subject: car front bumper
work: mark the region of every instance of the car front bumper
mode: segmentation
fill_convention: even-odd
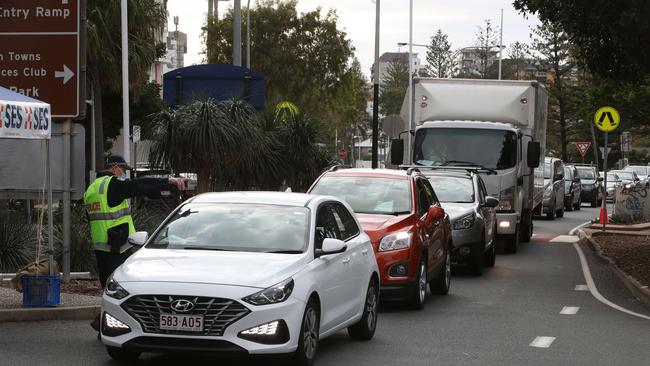
[[[484,250],[484,231],[482,226],[474,224],[470,229],[452,230],[452,239],[453,247],[451,252],[452,260],[455,261],[467,261],[471,256],[470,254],[478,250]],[[465,252],[464,256],[461,252],[463,247],[469,248],[469,252]]]
[[[133,282],[126,284],[131,295],[125,299],[119,300],[103,295],[101,314],[107,313],[129,327],[131,332],[113,337],[102,333],[101,340],[105,345],[139,351],[154,351],[158,352],[175,351],[187,351],[192,352],[198,350],[221,353],[266,354],[289,353],[294,351],[297,347],[299,334],[305,302],[292,296],[282,303],[259,306],[255,306],[239,300],[259,290],[255,288],[223,285],[176,283],[141,283]],[[225,327],[222,336],[195,335],[188,332],[181,334],[164,334],[153,332],[145,332],[140,322],[128,313],[121,305],[134,295],[149,295],[154,294],[188,297],[196,296],[213,297],[217,294],[229,294],[219,297],[236,301],[251,311]],[[243,339],[238,336],[239,332],[277,320],[283,320],[288,328],[289,340],[280,344],[266,344]],[[156,322],[155,315],[152,319]]]

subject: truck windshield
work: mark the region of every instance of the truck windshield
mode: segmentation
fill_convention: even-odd
[[[449,128],[425,128],[417,131],[415,136],[414,151],[414,162],[419,165],[433,166],[448,165],[473,165],[482,166],[489,169],[507,169],[515,166],[517,159],[517,139],[516,134],[510,131],[481,129]]]

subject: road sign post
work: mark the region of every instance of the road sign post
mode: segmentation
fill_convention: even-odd
[[[612,107],[606,106],[598,109],[594,116],[594,125],[604,133],[603,164],[604,178],[603,183],[604,187],[604,191],[602,199],[602,205],[600,217],[602,222],[602,230],[605,231],[608,218],[606,202],[607,172],[608,148],[608,133],[613,131],[620,125],[620,116],[617,110]]]

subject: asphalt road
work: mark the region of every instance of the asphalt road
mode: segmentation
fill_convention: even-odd
[[[575,286],[586,284],[577,254],[572,244],[549,241],[598,215],[597,209],[584,207],[580,212],[567,212],[564,218],[553,221],[535,220],[535,235],[530,243],[523,244],[516,255],[498,255],[496,265],[479,278],[464,274],[463,268],[455,268],[451,290],[447,297],[429,296],[424,311],[405,310],[397,306],[382,306],[376,337],[370,342],[352,342],[344,331],[322,341],[317,361],[318,366],[333,365],[574,365],[650,365],[650,321],[619,312],[598,301],[587,291],[576,291]],[[0,324],[0,365],[114,365],[86,321],[64,321],[60,322],[14,323]],[[242,360],[145,354],[136,364],[149,365],[213,364],[230,365],[285,365],[284,359],[255,358]],[[610,300],[635,311],[648,313],[647,309],[637,303],[615,278],[583,248],[588,258],[599,290]],[[576,314],[569,315],[560,314],[564,307],[578,307]]]

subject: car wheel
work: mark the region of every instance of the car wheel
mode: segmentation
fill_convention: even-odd
[[[494,267],[496,259],[496,244],[493,242],[489,250],[483,255],[485,256],[484,261],[486,267]]]
[[[364,304],[364,308],[361,319],[356,323],[348,328],[348,333],[351,338],[357,340],[371,340],[376,330],[378,311],[378,282],[373,278],[369,284],[366,297]]]
[[[484,263],[484,259],[485,237],[474,249],[471,254],[471,257],[469,263],[470,270],[473,275],[478,276],[483,274]]]
[[[556,219],[555,218],[556,213],[556,209],[555,202],[549,211],[546,215],[547,219],[552,220]]]
[[[423,309],[426,296],[427,284],[426,260],[422,258],[419,264],[418,269],[416,275],[415,287],[408,302],[411,307],[416,310],[420,310]]]
[[[565,209],[563,203],[562,205],[561,203],[560,208],[557,212],[556,215],[558,218],[562,218],[564,215],[564,211]]]
[[[580,210],[581,208],[582,200],[581,202],[581,197],[579,197],[578,202],[574,205],[574,209],[576,210]]]
[[[591,207],[597,207],[598,203],[597,196],[596,198],[595,194],[591,201]]]
[[[120,361],[124,361],[135,360],[139,358],[141,352],[125,350],[121,348],[109,346],[105,346],[110,357],[115,360]]]
[[[451,257],[449,249],[446,251],[445,262],[441,267],[440,271],[434,280],[429,284],[431,292],[437,294],[441,295],[445,295],[449,292],[451,279]],[[448,247],[451,248],[451,242]]]
[[[318,307],[315,300],[312,297],[308,302],[303,317],[300,332],[298,346],[294,354],[294,364],[300,366],[313,366],[319,345],[319,329],[320,317]]]

